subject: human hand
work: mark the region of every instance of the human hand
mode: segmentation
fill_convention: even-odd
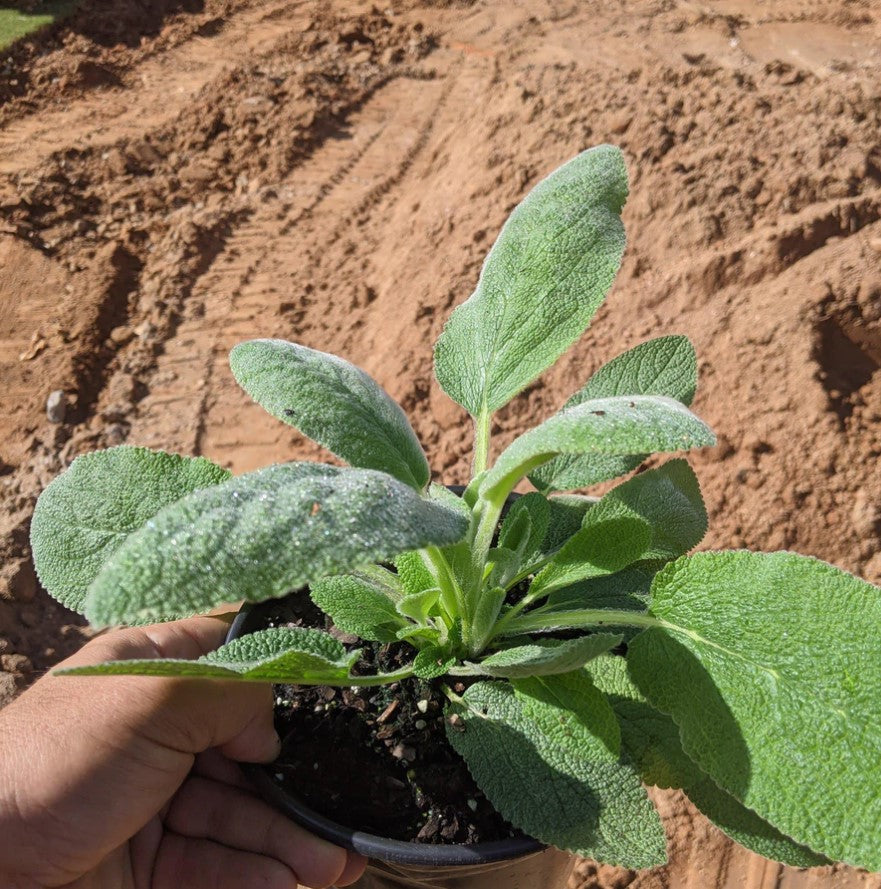
[[[300,883],[315,888],[354,883],[364,869],[365,859],[314,837],[263,802],[250,788],[233,761],[264,762],[276,758],[280,743],[272,723],[271,688],[263,684],[131,677],[65,677],[49,675],[0,712],[0,885],[14,889],[61,887],[84,889],[293,889]],[[61,665],[67,667],[118,659],[164,657],[193,659],[221,644],[228,626],[216,618],[195,618],[162,625],[118,631],[95,639]]]

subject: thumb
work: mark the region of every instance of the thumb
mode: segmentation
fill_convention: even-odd
[[[117,713],[140,735],[159,745],[182,753],[195,754],[216,746],[229,758],[253,762],[272,761],[279,753],[280,741],[273,725],[271,687],[268,683],[119,676],[115,677],[83,677],[81,681],[101,683],[105,694],[121,695],[126,703]],[[166,624],[121,630],[96,639],[65,663],[64,667],[98,663],[105,660],[168,658],[194,659],[213,650],[223,642],[229,625],[218,618],[198,617]],[[58,681],[71,682],[75,677],[58,677]]]

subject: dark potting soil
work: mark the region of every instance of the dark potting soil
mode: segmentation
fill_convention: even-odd
[[[463,760],[448,745],[443,711],[445,699],[437,680],[429,682],[413,678],[386,686],[344,687],[276,686],[275,721],[283,742],[280,758],[271,766],[277,782],[318,812],[342,825],[385,837],[431,844],[488,842],[520,834],[497,813],[474,782]],[[366,674],[397,669],[412,660],[413,649],[403,643],[371,643],[337,632],[305,593],[281,602],[269,623],[274,626],[309,626],[329,629],[348,649],[363,648],[363,656],[353,672]]]

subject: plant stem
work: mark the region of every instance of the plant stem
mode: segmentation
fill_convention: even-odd
[[[475,440],[472,478],[487,469],[491,434],[490,429],[490,421],[491,417],[489,411],[484,407],[475,419]]]
[[[422,550],[430,565],[432,572],[436,579],[441,590],[441,603],[451,621],[458,617],[464,617],[466,610],[465,596],[445,557],[437,546],[429,546]]]
[[[567,611],[530,613],[508,621],[509,613],[497,625],[492,638],[501,635],[502,630],[507,627],[506,635],[518,634],[536,630],[560,628],[586,628],[610,625],[619,626],[623,625],[645,628],[666,626],[665,622],[642,612],[601,609],[580,609]]]
[[[403,679],[408,679],[415,674],[409,667],[401,667],[401,670],[396,670],[392,673],[380,673],[374,676],[347,676],[345,683],[340,683],[340,685],[358,686],[373,685],[390,685],[394,682],[399,682]],[[297,685],[327,685],[327,682],[315,683],[308,683],[293,683]]]
[[[496,624],[490,638],[491,639],[503,634],[503,630],[514,620],[517,619],[518,615],[532,602],[527,595],[510,608]]]
[[[352,687],[379,686],[392,684],[415,675],[413,670],[409,667],[405,667],[390,673],[360,676],[349,676],[343,681],[328,682],[327,680],[284,680],[291,684],[305,686],[318,686],[331,685],[339,687]]]
[[[451,701],[455,703],[464,703],[464,699],[459,695],[454,692],[448,685],[442,683],[441,689],[447,698]]]

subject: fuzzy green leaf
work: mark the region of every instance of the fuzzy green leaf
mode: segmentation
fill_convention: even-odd
[[[707,530],[707,514],[696,475],[685,460],[675,458],[656,469],[644,472],[617,486],[605,496],[591,513],[588,520],[594,521],[602,517],[605,509],[613,509],[615,504],[622,504],[645,519],[651,528],[652,541],[642,558],[669,560],[684,554],[700,542]]]
[[[439,638],[439,634],[437,630],[433,628],[412,624],[398,631],[397,638],[401,641],[406,641],[417,647],[421,645],[426,645],[435,644]]]
[[[599,502],[599,498],[580,495],[566,494],[547,498],[549,509],[548,527],[541,545],[541,552],[546,556],[555,552],[580,529],[589,510]]]
[[[697,384],[697,362],[693,345],[684,336],[665,336],[644,343],[616,357],[593,374],[584,387],[565,403],[566,408],[597,398],[632,395],[647,395],[666,396],[690,406]],[[530,473],[530,480],[541,492],[562,491],[585,487],[625,474],[640,464],[648,454],[619,456],[566,454],[557,457]]]
[[[622,641],[623,636],[606,633],[598,633],[567,640],[538,640],[499,651],[482,660],[478,666],[488,675],[504,678],[514,678],[534,676],[547,676],[576,670],[592,659],[614,647]]]
[[[370,562],[389,560],[403,551],[431,544],[451,543],[464,535],[468,524],[460,515],[420,497],[409,487],[383,473],[308,463],[292,463],[272,466],[195,493],[162,510],[141,529],[128,537],[93,583],[86,599],[86,613],[94,623],[147,622],[201,613],[219,603],[241,600],[258,601],[282,596],[328,574],[348,571]]]
[[[646,609],[651,583],[659,567],[659,562],[639,562],[613,574],[584,581],[565,587],[554,592],[548,597],[546,604],[547,609],[566,610],[606,608],[620,610],[633,610],[642,611]]]
[[[529,589],[530,598],[535,599],[583,580],[613,574],[641,559],[651,541],[651,529],[647,522],[635,515],[608,516],[596,522],[590,522],[569,539],[546,566],[535,577]],[[587,518],[592,518],[592,509]]]
[[[436,586],[437,581],[427,567],[421,555],[416,550],[399,554],[394,561],[397,573],[408,595],[414,595]]]
[[[528,509],[522,508],[516,510],[512,507],[501,524],[498,535],[499,545],[512,551],[522,550],[532,531],[532,523]]]
[[[407,595],[397,603],[397,611],[402,615],[420,623],[425,623],[439,597],[441,592],[439,588],[435,587],[420,592]]]
[[[595,399],[562,411],[517,439],[503,452],[484,478],[481,488],[482,495],[489,499],[505,496],[521,478],[552,457],[560,453],[622,455],[635,453],[676,451],[715,444],[715,439],[709,427],[680,403],[671,399],[653,396],[633,396]]]
[[[826,863],[826,859],[789,839],[764,821],[715,784],[682,750],[677,726],[670,717],[651,707],[630,679],[624,658],[604,655],[586,664],[586,672],[608,699],[620,723],[621,737],[624,750],[637,767],[645,783],[667,788],[682,788],[703,813],[736,842],[772,860],[799,867],[809,867]]]
[[[131,446],[121,446],[80,456],[48,486],[38,499],[31,525],[31,545],[39,581],[53,597],[72,610],[80,611],[89,587],[104,565],[129,535],[140,528],[162,508],[199,489],[219,484],[230,477],[229,471],[203,458],[192,458]]]
[[[324,578],[310,585],[310,595],[314,603],[332,619],[335,626],[341,631],[354,634],[366,640],[389,642],[397,640],[397,631],[408,624],[398,613],[395,603],[384,591],[383,587],[367,578],[350,575],[339,575]]]
[[[463,497],[450,490],[445,486],[433,483],[430,483],[428,490],[429,497],[452,509],[460,511],[469,520],[471,515],[470,510]]]
[[[618,148],[602,146],[583,152],[539,183],[511,215],[486,259],[474,294],[454,311],[435,347],[436,378],[446,393],[475,416],[486,415],[500,408],[557,360],[583,333],[610,288],[619,266],[626,239],[619,215],[627,195],[627,177],[623,156]]]
[[[881,793],[881,717],[876,699],[881,675],[881,650],[871,629],[881,626],[881,590],[821,561],[789,553],[701,553],[678,560],[660,571],[653,582],[650,612],[662,625],[639,634],[630,644],[628,659],[632,676],[649,701],[672,716],[680,728],[684,751],[724,789],[793,840],[829,857],[872,870],[881,870]]]
[[[369,375],[341,358],[282,340],[261,339],[240,343],[230,353],[230,366],[237,381],[250,396],[276,418],[296,428],[353,466],[382,471],[419,490],[428,484],[430,472],[426,457],[402,409]]]
[[[165,659],[119,661],[58,671],[63,675],[140,675],[188,678],[219,678],[309,685],[342,684],[351,679],[350,670],[361,654],[357,651],[347,652],[339,642],[327,633],[313,629],[297,628],[270,628],[241,637],[194,661]]]
[[[487,587],[507,587],[508,583],[516,576],[521,564],[519,555],[514,551],[501,547],[496,547],[489,550],[487,560],[487,567],[491,569],[486,582]]]
[[[669,560],[682,554],[697,544],[706,532],[707,516],[696,477],[685,460],[672,460],[656,470],[649,470],[619,485],[603,497],[584,517],[582,529],[575,533],[536,577],[530,594],[538,596],[596,577],[617,572],[638,560]]]
[[[507,593],[504,587],[490,587],[481,592],[475,609],[472,623],[473,639],[484,640],[490,636],[504,604]]]
[[[551,506],[544,496],[536,492],[532,492],[518,498],[512,505],[502,523],[499,532],[499,546],[515,551],[520,559],[524,561],[531,559],[538,553],[546,536],[550,522]]]
[[[455,724],[447,720],[447,737],[452,747],[464,758],[477,783],[497,810],[513,824],[542,841],[586,857],[631,868],[650,867],[665,863],[665,840],[661,824],[633,768],[621,762],[599,744],[586,744],[576,751],[570,744],[559,744],[546,734],[542,724],[527,715],[512,686],[505,682],[477,682],[466,691],[461,701],[448,707],[448,716],[457,715]]]
[[[515,679],[512,683],[526,715],[535,721],[545,734],[555,745],[569,749],[577,755],[583,755],[585,750],[590,750],[597,758],[618,760],[621,750],[621,732],[616,715],[607,699],[594,684],[589,674],[583,668],[552,676],[537,676]]]
[[[431,645],[421,650],[416,656],[413,662],[413,669],[416,676],[424,680],[430,680],[442,676],[456,663],[456,659],[439,646]]]

